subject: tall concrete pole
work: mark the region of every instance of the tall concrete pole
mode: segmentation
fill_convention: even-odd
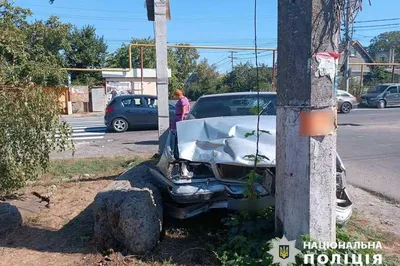
[[[277,95],[278,99],[277,118],[276,169],[277,173],[276,182],[276,208],[275,213],[277,234],[283,234],[290,240],[296,239],[298,245],[302,235],[310,235],[320,241],[335,241],[335,176],[336,140],[334,124],[335,111],[334,79],[328,75],[335,68],[330,57],[319,52],[338,52],[339,29],[339,18],[334,16],[339,13],[335,11],[334,1],[326,0],[292,0],[290,1],[278,1],[278,18]]]
[[[350,79],[349,75],[350,65],[349,67],[350,55],[350,51],[352,47],[350,37],[350,13],[351,9],[350,4],[350,0],[345,0],[345,9],[346,7],[345,16],[345,41],[346,46],[344,56],[345,54],[344,62],[344,66],[345,70],[344,75],[344,83],[345,89],[348,93],[349,89],[349,83]]]
[[[161,154],[164,148],[168,134],[169,124],[168,90],[168,75],[167,52],[167,15],[166,17],[167,9],[167,2],[164,0],[154,0],[154,17],[155,15],[154,25],[156,48],[156,56],[157,88],[158,110],[158,120],[159,142],[159,153]]]

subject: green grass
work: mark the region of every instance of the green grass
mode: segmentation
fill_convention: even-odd
[[[367,241],[374,242],[380,241],[384,247],[384,253],[386,256],[386,260],[393,265],[400,265],[400,253],[399,249],[400,245],[400,238],[396,236],[392,233],[381,230],[375,226],[372,226],[368,220],[362,217],[362,215],[357,212],[353,212],[353,215],[347,226],[348,230],[353,234],[363,241]]]
[[[42,174],[38,181],[50,181],[50,183],[57,182],[61,182],[78,180],[84,178],[89,178],[94,179],[104,177],[110,177],[121,174],[122,172],[139,164],[145,161],[143,158],[135,157],[100,157],[96,158],[63,159],[52,160],[46,172]]]

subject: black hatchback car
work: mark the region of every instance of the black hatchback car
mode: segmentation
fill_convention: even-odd
[[[116,132],[124,132],[129,129],[150,128],[158,128],[158,120],[157,97],[152,95],[122,95],[120,96],[115,96],[106,107],[104,121],[106,126]],[[169,102],[170,119],[174,117],[174,105]]]

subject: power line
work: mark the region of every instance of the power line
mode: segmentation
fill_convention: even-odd
[[[214,67],[218,68],[222,68],[220,67],[230,64],[230,61],[229,60],[224,63]]]
[[[140,14],[142,14],[145,12],[133,12],[125,10],[118,10],[100,9],[82,8],[77,8],[79,7],[73,8],[74,7],[57,6],[51,5],[53,6],[45,5],[33,5],[35,4],[29,6],[39,7],[42,7],[58,9],[73,10],[77,10],[92,11],[96,12],[119,13]]]
[[[219,65],[217,64],[223,63],[221,62],[228,60],[226,59],[230,59],[228,57],[224,56],[223,55],[224,58],[222,60],[218,59],[216,60],[220,60],[211,64],[212,65],[213,65],[217,67]]]
[[[380,19],[372,20],[358,21],[353,22],[355,23],[367,23],[376,22],[391,21],[400,20],[400,18],[389,18],[387,19]]]
[[[34,14],[54,16],[69,18],[86,19],[92,19],[97,20],[99,19],[104,20],[125,21],[127,21],[148,22],[148,21],[143,15],[143,18],[125,17],[116,16],[118,17],[112,17],[96,16],[73,14],[58,14],[42,12],[35,12]],[[216,22],[234,20],[248,20],[251,18],[247,17],[221,17],[217,18],[208,19],[204,18],[177,18],[173,20],[175,21],[190,22]],[[265,17],[266,19],[271,17]]]
[[[354,27],[355,29],[368,28],[384,27],[389,26],[396,26],[400,25],[400,23],[393,23],[391,24],[384,24],[376,25],[364,26],[360,26]]]
[[[145,11],[137,12],[128,11],[125,9],[126,10],[107,9],[103,9],[83,8],[79,7],[59,6],[54,5],[56,4],[50,5],[40,5],[30,4],[30,6],[39,7],[43,7],[53,9],[57,9],[76,10],[80,10],[89,11],[100,12],[115,13],[119,13],[138,14],[142,15],[146,12]],[[251,16],[247,17],[240,16],[242,17],[240,18],[246,18],[250,19],[252,18]],[[175,16],[182,14],[184,13],[175,13],[174,12]],[[236,13],[238,14],[231,14],[234,15],[243,15],[240,13]],[[197,20],[197,18],[190,18],[193,19]],[[204,17],[201,17],[201,19],[204,19]],[[264,17],[267,18],[271,18],[269,17]],[[230,18],[234,18],[236,17],[232,17]]]
[[[369,28],[359,29],[355,29],[356,32],[363,31],[371,31],[380,30],[395,29],[400,29],[400,27],[398,26],[387,26],[389,27],[373,28]]]
[[[241,60],[255,59],[255,56],[251,57],[241,58],[237,58]],[[271,54],[267,54],[269,55],[265,55],[257,56],[257,58],[265,57],[269,57],[273,55]]]
[[[92,16],[82,15],[62,14],[45,13],[39,12],[34,13],[36,14],[50,16],[54,16],[66,18],[83,19],[99,20],[116,21],[121,21],[128,22],[126,21],[139,22],[149,22],[145,19],[135,18],[112,17],[108,17]]]

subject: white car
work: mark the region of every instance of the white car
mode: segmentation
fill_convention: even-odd
[[[275,170],[276,162],[275,158],[276,140],[276,93],[261,93],[258,101],[256,93],[246,92],[202,96],[196,103],[190,113],[187,121],[178,122],[176,134],[170,133],[164,150],[156,169],[150,170],[155,179],[162,194],[167,195],[168,201],[164,203],[167,207],[166,213],[176,218],[185,219],[216,208],[236,210],[264,208],[275,204]],[[260,123],[263,129],[271,134],[260,134],[259,149],[266,158],[258,164],[258,173],[263,179],[255,185],[258,197],[250,203],[244,195],[247,187],[246,176],[253,168],[253,162],[246,159],[246,155],[253,154],[256,147],[256,139],[245,134],[254,131],[258,116],[253,114],[257,102],[264,107],[260,117]],[[352,214],[352,204],[346,189],[346,170],[338,153],[336,157],[337,197],[336,216],[337,224],[342,225],[348,221]]]

